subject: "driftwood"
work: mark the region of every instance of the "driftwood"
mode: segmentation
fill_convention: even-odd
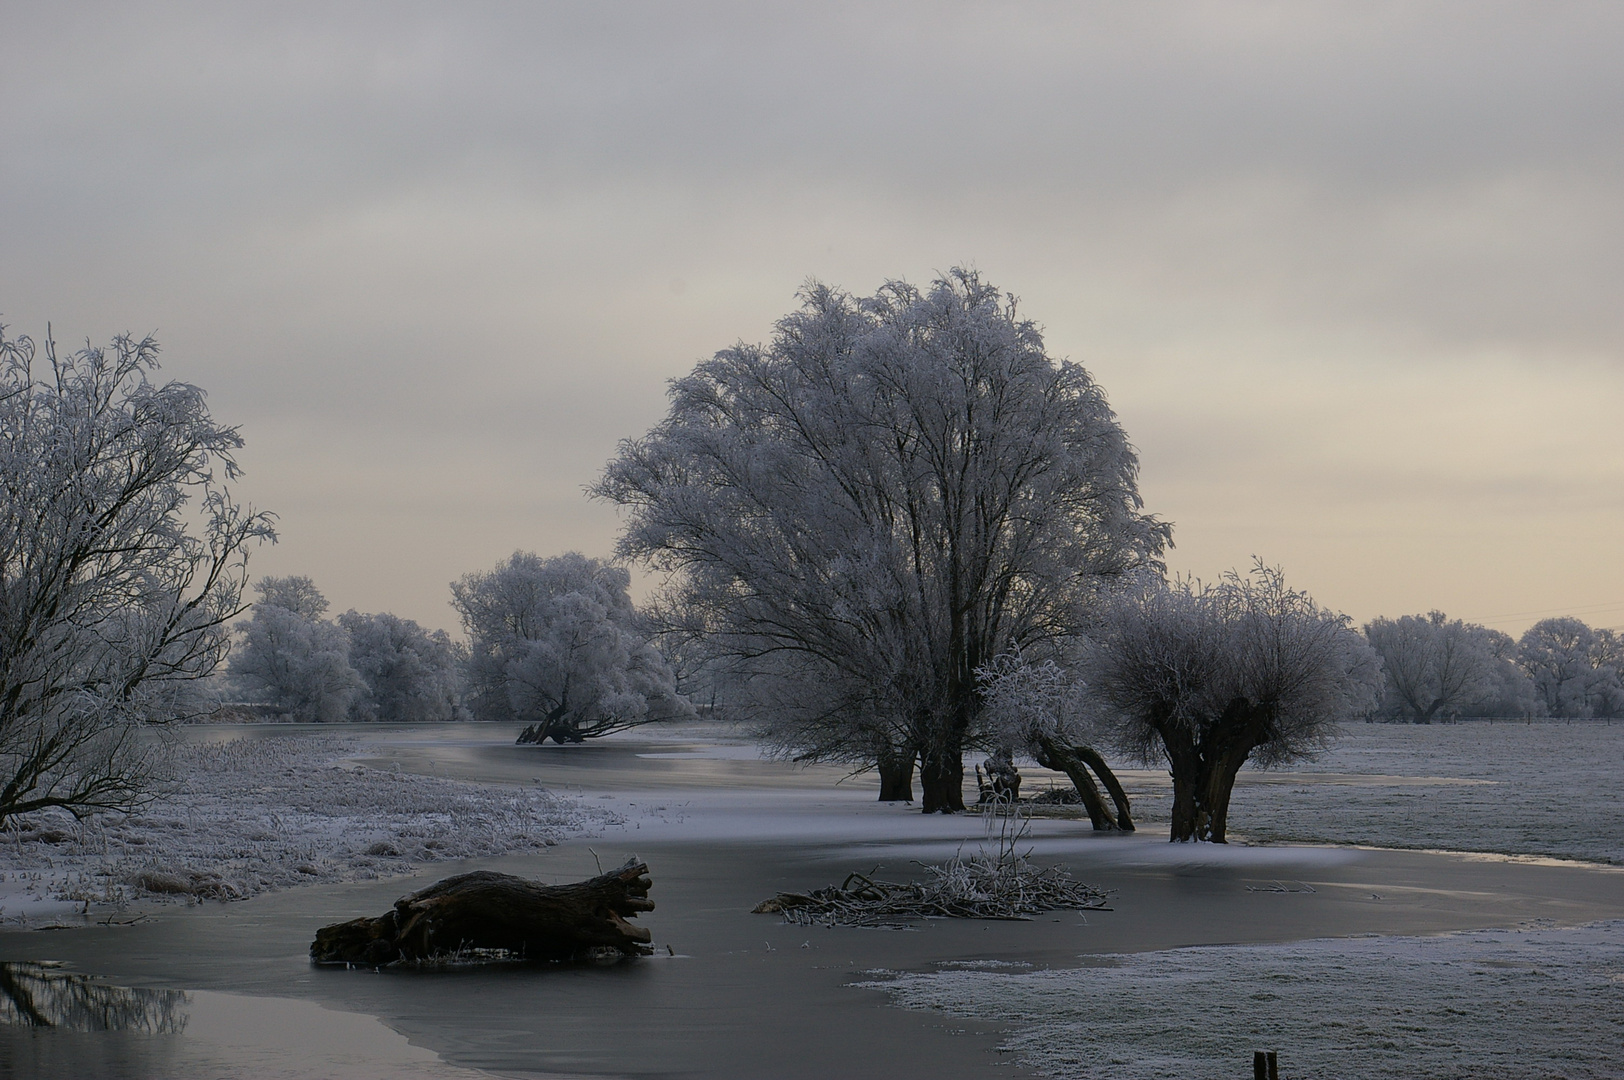
[[[550,961],[650,954],[650,930],[625,921],[656,906],[647,896],[651,885],[647,865],[633,858],[619,869],[582,882],[551,886],[510,875],[484,871],[453,876],[397,901],[392,909],[378,918],[361,918],[320,928],[310,949],[316,963],[378,965],[419,962],[462,956],[495,957]]]

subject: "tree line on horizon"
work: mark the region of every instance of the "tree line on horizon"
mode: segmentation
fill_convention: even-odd
[[[628,596],[629,574],[622,568],[572,552],[549,559],[518,551],[490,572],[469,575],[452,587],[469,643],[389,613],[363,614],[352,610],[326,621],[327,602],[309,577],[261,578],[250,618],[241,624],[227,670],[233,698],[299,722],[519,721],[533,728],[526,741],[578,742],[650,722],[698,717],[696,699],[710,716],[729,699],[703,664],[688,672],[673,667]],[[1616,718],[1624,713],[1624,639],[1612,628],[1593,628],[1577,617],[1546,618],[1518,637],[1434,612],[1372,620],[1359,629],[1380,659],[1385,689],[1364,719],[1425,724],[1455,719]]]
[[[1459,718],[1613,718],[1624,715],[1624,638],[1611,628],[1593,628],[1577,617],[1548,618],[1535,623],[1518,638],[1484,626],[1451,619],[1437,610],[1424,615],[1374,619],[1362,631],[1381,657],[1385,679],[1385,695],[1371,718],[1422,723]]]
[[[451,585],[454,605],[462,617],[467,643],[389,613],[364,614],[351,610],[330,621],[323,617],[330,604],[308,576],[267,577],[254,584],[258,598],[239,627],[227,672],[228,692],[239,704],[259,705],[292,722],[518,721],[528,725],[524,742],[577,743],[651,721],[691,718],[696,715],[628,597],[628,571],[573,552],[547,559],[518,551],[491,571],[470,573]]]

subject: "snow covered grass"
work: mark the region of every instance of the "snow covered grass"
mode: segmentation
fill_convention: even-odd
[[[1348,782],[1349,777],[1277,777],[1287,782],[1244,783],[1236,787],[1230,813],[1231,836],[1255,842],[1322,842],[1550,856],[1624,864],[1624,723],[1581,722],[1570,724],[1537,721],[1531,724],[1471,722],[1445,725],[1352,724],[1317,761],[1290,767],[1293,774],[1378,774],[1369,782]],[[1467,783],[1381,782],[1378,777],[1447,778]]]
[[[1028,972],[953,969],[858,984],[887,991],[898,1005],[1011,1025],[1002,1047],[1045,1075],[1110,1080],[1231,1078],[1248,1074],[1253,1050],[1279,1050],[1282,1076],[1335,1078],[1609,1078],[1619,1076],[1619,1048],[1624,1042],[1624,921],[1578,928],[1477,931],[1436,937],[1321,940],[1281,945],[1201,948],[1088,958],[1089,967]]]
[[[89,907],[121,904],[137,897],[237,899],[299,884],[380,878],[405,873],[426,862],[498,855],[553,845],[570,832],[612,820],[613,814],[537,789],[480,785],[366,768],[347,760],[370,750],[361,740],[320,736],[252,739],[175,746],[171,788],[142,811],[127,817],[106,816],[82,823],[39,815],[0,838],[0,917],[54,914],[70,905],[40,903],[52,899]]]

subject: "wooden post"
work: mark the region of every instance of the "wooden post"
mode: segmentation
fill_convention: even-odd
[[[1267,1056],[1265,1052],[1261,1051],[1255,1051],[1253,1065],[1254,1073],[1254,1080],[1268,1080],[1268,1071]]]
[[[1277,1052],[1270,1050],[1267,1054],[1267,1068],[1268,1076],[1267,1080],[1279,1080]]]

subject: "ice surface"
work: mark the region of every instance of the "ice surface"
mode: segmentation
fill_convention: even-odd
[[[1085,958],[1088,967],[1030,972],[955,969],[858,984],[886,990],[898,1005],[1011,1025],[1002,1047],[1045,1075],[1106,1080],[1216,1080],[1248,1075],[1253,1050],[1278,1050],[1282,1076],[1321,1078],[1505,1078],[1562,1077],[1572,1080],[1617,1078],[1624,1069],[1624,921],[1575,928],[1536,927],[1419,937],[1320,940],[1282,945],[1198,948]]]

